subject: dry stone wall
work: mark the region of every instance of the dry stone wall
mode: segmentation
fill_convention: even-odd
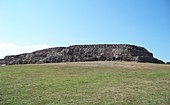
[[[7,56],[2,60],[1,61],[6,64],[8,65],[15,64],[27,64],[44,63],[48,63],[67,62],[75,62],[94,61],[131,61],[142,62],[159,63],[163,64],[164,62],[153,57],[153,54],[151,53],[147,50],[145,48],[133,45],[123,44],[101,44],[97,45],[75,45],[67,47],[58,47],[41,50],[30,53],[26,53],[24,54]]]

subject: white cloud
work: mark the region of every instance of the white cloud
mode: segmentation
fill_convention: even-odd
[[[37,45],[27,45],[19,46],[13,43],[8,43],[0,42],[0,59],[2,59],[7,55],[14,55],[24,53],[29,53],[34,51],[43,49],[52,47],[53,46],[45,45],[47,44]]]

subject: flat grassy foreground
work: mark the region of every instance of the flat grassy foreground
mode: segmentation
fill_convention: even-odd
[[[67,63],[31,65],[15,65],[0,67],[0,105],[170,105],[170,65],[152,64],[145,63],[125,62],[85,62],[83,63]]]

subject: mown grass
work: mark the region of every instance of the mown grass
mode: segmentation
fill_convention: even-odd
[[[149,64],[129,62],[85,62],[83,63],[66,63],[52,64],[30,65],[14,65],[10,66],[0,67],[0,105],[170,105],[170,65]]]

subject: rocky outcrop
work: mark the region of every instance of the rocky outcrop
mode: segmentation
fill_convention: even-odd
[[[164,62],[153,57],[153,54],[147,51],[145,48],[137,46],[125,44],[100,44],[98,45],[77,45],[66,47],[58,47],[41,50],[30,53],[27,53],[18,55],[6,56],[3,60],[7,65],[16,64],[28,64],[43,63],[47,63],[66,62],[73,62],[92,61],[131,61],[142,62],[159,63],[163,64]]]

